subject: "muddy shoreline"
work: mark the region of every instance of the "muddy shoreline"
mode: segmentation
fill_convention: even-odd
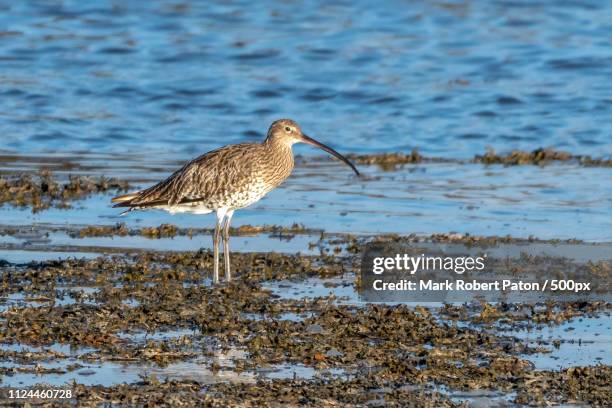
[[[501,322],[519,327],[525,318],[537,325],[556,325],[586,316],[610,315],[612,305],[604,302],[555,304],[543,304],[536,320],[530,312],[517,319],[523,306],[487,305],[444,306],[440,309],[399,305],[344,304],[335,294],[310,298],[281,297],[283,283],[317,279],[338,279],[326,287],[354,286],[360,240],[345,239],[346,249],[338,253],[331,248],[311,256],[270,253],[236,253],[232,259],[238,280],[216,287],[202,284],[202,272],[210,269],[213,260],[210,251],[141,251],[82,259],[66,259],[20,264],[3,263],[2,299],[14,299],[1,310],[3,359],[13,365],[2,370],[3,379],[26,373],[41,376],[75,374],[86,379],[94,364],[148,364],[162,368],[189,363],[227,380],[199,380],[186,371],[182,377],[147,375],[127,385],[92,386],[72,385],[78,402],[85,406],[97,403],[196,403],[219,407],[225,403],[255,405],[279,402],[317,406],[330,403],[357,406],[375,405],[458,406],[454,392],[501,392],[508,401],[516,404],[583,403],[606,407],[612,400],[608,385],[611,366],[571,367],[559,370],[537,370],[527,356],[550,352],[556,345],[551,343],[534,346],[501,331],[486,330]],[[301,378],[298,370],[273,379],[265,375],[266,369],[284,366],[313,370],[313,377]],[[56,351],[57,345],[70,345],[70,350]],[[219,360],[218,356],[229,352],[231,357]],[[369,238],[387,241],[390,237]],[[269,285],[279,285],[276,293]]]
[[[363,406],[461,406],[464,402],[491,405],[587,404],[607,407],[612,401],[608,383],[612,367],[598,349],[609,345],[595,341],[609,329],[597,326],[611,317],[612,304],[603,301],[515,304],[478,302],[463,304],[368,304],[358,301],[360,259],[366,245],[456,245],[468,248],[494,248],[498,246],[553,248],[562,254],[565,248],[603,250],[602,243],[586,243],[579,239],[546,239],[452,233],[428,234],[367,234],[333,233],[296,223],[288,226],[244,224],[231,230],[232,237],[262,240],[276,250],[233,252],[234,282],[214,287],[210,284],[211,250],[167,250],[170,241],[198,248],[203,239],[208,240],[212,230],[167,223],[143,226],[117,222],[102,224],[56,224],[0,225],[1,249],[8,255],[20,253],[17,261],[0,258],[0,360],[0,393],[7,406],[20,406],[22,402],[5,399],[12,388],[70,387],[76,399],[66,401],[53,400],[53,405],[95,406],[100,404],[250,406],[281,404]],[[55,175],[46,171],[36,176],[6,176],[3,180],[3,205],[35,212],[78,206],[80,201],[91,196],[106,197],[129,186],[125,181],[99,177]],[[592,344],[596,352],[556,366],[554,361]],[[545,259],[547,268],[567,270],[567,262],[558,254]],[[593,324],[582,348],[582,335],[561,335],[585,324]],[[586,268],[587,273],[610,275],[610,269],[597,260]],[[576,159],[542,152],[534,161],[568,161]],[[531,339],[526,333],[553,330],[554,337]],[[283,250],[280,244],[298,240],[300,251]],[[30,398],[30,405],[50,403]],[[516,266],[534,259],[525,256]],[[30,254],[42,254],[36,262]]]

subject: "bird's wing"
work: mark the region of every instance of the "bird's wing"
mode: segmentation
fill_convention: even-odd
[[[214,150],[196,158],[159,183],[137,193],[137,195],[128,201],[121,202],[115,206],[124,207],[147,207],[161,205],[174,205],[184,203],[201,201],[217,194],[229,186],[234,185],[240,181],[240,175],[249,175],[253,162],[249,156],[255,144],[240,144],[227,146]]]

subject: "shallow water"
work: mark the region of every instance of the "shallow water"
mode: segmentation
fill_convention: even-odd
[[[525,329],[514,328],[492,331],[493,333],[515,337],[523,341],[531,347],[543,346],[550,352],[524,355],[521,357],[532,362],[537,370],[552,370],[563,369],[574,366],[602,364],[608,365],[612,364],[612,334],[612,317],[608,314],[601,314],[596,317],[584,317],[576,318],[558,325],[538,325]],[[263,285],[281,298],[313,298],[334,295],[338,304],[365,305],[360,302],[358,293],[354,289],[354,278],[349,276],[342,279],[337,278],[329,279],[313,279],[297,282],[274,282]],[[443,304],[435,302],[409,304],[413,306],[424,306],[434,310]],[[463,327],[479,327],[460,323]],[[555,340],[560,342],[559,348],[554,345]],[[449,324],[451,322],[440,320]]]
[[[535,237],[545,239],[563,239],[576,238],[589,241],[612,242],[610,207],[612,200],[612,183],[606,183],[610,170],[606,168],[589,168],[571,164],[553,164],[546,166],[521,166],[509,167],[451,163],[407,165],[386,172],[376,166],[359,166],[365,177],[359,179],[350,174],[350,170],[336,162],[298,163],[293,175],[282,185],[253,206],[236,212],[232,226],[272,224],[287,226],[298,223],[310,228],[323,229],[328,232],[425,234],[454,232],[481,235],[511,235],[515,237]],[[6,225],[81,225],[126,223],[130,226],[152,226],[170,222],[183,227],[213,227],[214,215],[198,216],[179,214],[172,216],[160,211],[134,212],[124,216],[110,206],[111,195],[97,195],[74,203],[74,210],[51,209],[36,214],[6,206],[0,207],[0,223]],[[79,173],[131,179],[135,188],[146,187],[170,174],[178,165],[175,159],[144,164],[121,157],[84,155],[72,161],[76,169],[57,171],[59,177]],[[2,159],[2,168],[18,171],[33,171],[43,164],[53,163],[54,159],[47,156],[19,156]],[[241,250],[241,238],[235,238],[234,249]],[[210,239],[200,240],[199,246],[209,245]],[[286,248],[292,250],[298,246],[287,242]],[[260,249],[251,246],[249,250],[271,250],[265,247]]]
[[[505,333],[526,341],[532,346],[543,345],[552,351],[549,353],[537,354],[524,357],[533,362],[537,370],[553,370],[586,364],[601,364],[608,365],[612,364],[612,333],[612,318],[609,314],[591,318],[589,317],[578,318],[559,325],[537,327],[531,330],[513,330]],[[554,340],[560,342],[558,349],[553,345]]]
[[[548,146],[594,155],[611,154],[612,115],[609,41],[611,2],[604,0],[559,3],[549,0],[530,2],[377,2],[362,1],[335,3],[266,2],[255,8],[243,1],[191,3],[162,0],[146,2],[84,2],[72,0],[59,3],[37,2],[3,2],[0,6],[0,135],[0,150],[16,152],[73,151],[162,153],[175,152],[185,159],[224,143],[261,139],[271,119],[287,116],[296,118],[309,133],[333,144],[341,151],[366,152],[404,150],[417,147],[427,154],[466,158],[490,145],[499,150]]]
[[[345,376],[342,369],[317,370],[310,366],[286,364],[259,369],[255,372],[246,372],[238,373],[232,370],[221,370],[214,372],[206,367],[206,361],[199,361],[195,360],[190,362],[179,362],[163,367],[153,364],[131,364],[110,362],[86,364],[78,370],[61,374],[44,374],[20,373],[3,378],[3,385],[10,387],[29,387],[39,384],[48,384],[56,386],[66,386],[74,381],[86,385],[100,385],[111,386],[124,383],[130,384],[140,381],[143,376],[154,376],[162,381],[169,379],[187,379],[197,381],[203,384],[211,384],[217,382],[255,382],[258,377],[273,379],[283,379],[288,378],[311,379],[317,376]],[[40,364],[45,368],[63,368],[80,360],[70,359],[58,364]]]
[[[212,357],[201,357],[164,365],[138,362],[102,361],[90,362],[87,355],[96,349],[85,347],[76,348],[62,344],[40,347],[18,344],[0,344],[0,351],[36,352],[49,351],[65,354],[66,358],[50,362],[40,361],[40,368],[56,368],[67,371],[61,374],[16,373],[2,377],[2,385],[12,387],[25,387],[44,383],[59,386],[75,381],[88,385],[112,385],[137,382],[144,376],[153,375],[160,380],[169,379],[192,379],[207,384],[221,381],[240,382],[254,382],[258,377],[271,378],[293,378],[310,379],[323,376],[346,377],[352,375],[341,368],[320,369],[300,364],[286,364],[259,367],[254,371],[235,372],[234,360],[248,359],[248,354],[241,349],[218,350],[197,330],[184,328],[165,331],[146,332],[140,331],[118,333],[119,338],[142,344],[152,341],[176,341],[183,337],[190,338],[191,348],[197,352],[202,349],[214,350]],[[534,348],[539,347],[549,351],[520,355],[521,358],[531,361],[536,370],[556,370],[570,367],[612,363],[612,338],[610,334],[612,318],[609,314],[602,313],[594,317],[579,317],[558,325],[543,325],[531,326],[528,330],[516,327],[496,329],[484,329],[480,326],[462,322],[452,322],[442,319],[441,323],[459,325],[515,338]],[[315,279],[270,282],[263,285],[280,299],[309,299],[326,296],[337,304],[363,306],[354,287],[354,275],[348,274],[341,278]],[[460,392],[448,389],[448,394],[458,401],[464,400],[476,403],[504,404],[509,399],[509,395],[489,391],[477,392]],[[306,319],[309,314],[283,313],[275,319],[296,321]],[[38,307],[39,303],[10,298],[8,303],[12,306],[23,306]],[[425,306],[435,314],[441,303],[431,302],[427,304],[412,304],[411,307]],[[28,367],[10,362],[3,362],[2,367]],[[209,368],[211,362],[218,364],[220,370],[214,371]],[[75,370],[67,370],[68,366],[77,363],[82,366]],[[71,288],[91,293],[93,288]],[[259,315],[246,316],[250,319],[261,319]],[[320,330],[317,324],[307,330]]]

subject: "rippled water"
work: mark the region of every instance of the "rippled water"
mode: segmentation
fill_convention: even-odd
[[[612,28],[612,3],[605,0],[594,1],[380,2],[264,2],[253,8],[251,2],[189,2],[159,1],[139,2],[6,2],[0,2],[0,150],[23,153],[46,151],[173,152],[185,159],[225,143],[261,139],[271,119],[287,116],[297,119],[308,132],[344,151],[361,152],[390,151],[417,147],[425,153],[451,157],[469,157],[490,145],[499,150],[552,146],[581,154],[608,155],[612,152],[612,97],[610,35]]]
[[[296,223],[330,232],[423,234],[454,232],[482,235],[507,235],[548,239],[563,239],[576,238],[589,241],[612,242],[612,221],[610,214],[612,199],[612,183],[606,182],[611,170],[607,168],[592,168],[569,164],[544,166],[518,166],[510,167],[447,163],[403,166],[391,171],[383,171],[376,166],[359,166],[364,177],[356,178],[345,165],[330,162],[298,163],[293,175],[282,185],[256,204],[237,212],[232,222],[233,226],[271,224],[289,226]],[[141,211],[119,217],[120,211],[110,205],[111,194],[93,196],[77,203],[74,210],[52,209],[35,214],[8,206],[0,207],[0,224],[19,225],[40,224],[65,225],[112,224],[123,222],[133,226],[151,226],[169,222],[185,227],[212,227],[215,215],[199,216],[184,214],[169,215],[162,211]],[[70,170],[60,169],[65,160],[46,157],[0,158],[0,168],[13,171],[32,171],[40,166],[49,167],[57,166],[56,174],[60,177],[71,174],[107,175],[131,180],[136,188],[148,186],[166,176],[177,167],[177,162],[161,160],[149,162],[102,155],[81,155]],[[235,249],[258,250],[286,249],[290,251],[308,249],[304,242],[298,241],[282,247],[268,247],[262,242],[236,241]],[[185,245],[184,249],[203,244],[178,242],[176,246]],[[62,242],[61,237],[52,237],[55,242]]]

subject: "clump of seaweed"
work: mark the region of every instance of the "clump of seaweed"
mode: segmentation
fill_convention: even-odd
[[[555,243],[553,244],[565,243],[572,244],[581,243],[582,241],[574,238],[562,240],[556,239],[548,240],[544,240],[533,237],[523,238],[517,238],[509,235],[503,236],[489,236],[454,233],[438,233],[427,236],[421,236],[414,234],[407,235],[391,234],[382,234],[372,237],[347,237],[350,252],[357,253],[363,249],[363,246],[369,243],[388,244],[396,243],[400,244],[409,245],[413,243],[425,242],[440,243],[452,243],[463,244],[467,246],[479,246],[483,247],[501,244],[520,243]]]
[[[562,404],[568,401],[574,402],[581,401],[589,406],[600,407],[610,406],[612,400],[612,389],[610,385],[610,378],[612,371],[612,366],[597,365],[584,367],[571,367],[564,370],[539,372],[532,374],[525,379],[527,386],[518,390],[518,394],[514,402],[521,405],[546,406]]]
[[[426,159],[419,153],[417,149],[413,149],[408,155],[402,152],[398,152],[378,154],[356,155],[348,155],[349,158],[359,164],[374,165],[378,165],[384,170],[393,170],[397,165],[406,164],[414,164],[423,162],[424,159],[429,161],[432,159]]]
[[[471,160],[465,160],[450,158],[424,156],[414,149],[409,153],[400,152],[371,154],[354,154],[346,156],[358,164],[367,165],[376,165],[385,171],[391,171],[396,169],[398,165],[410,164],[433,163],[453,163],[462,164],[475,163],[488,165],[495,164],[501,164],[506,166],[525,165],[545,165],[554,162],[560,162],[575,163],[587,167],[612,167],[612,159],[606,158],[593,158],[587,155],[578,155],[567,152],[555,150],[551,148],[538,148],[532,151],[514,150],[506,154],[497,154],[493,149],[489,149],[483,154],[475,155]]]
[[[512,330],[518,327],[531,328],[540,325],[562,324],[575,318],[596,315],[602,312],[609,313],[612,309],[612,303],[601,301],[588,302],[584,301],[576,301],[558,302],[549,301],[535,304],[527,303],[504,303],[492,304],[485,302],[459,306],[447,304],[440,308],[439,313],[449,319],[468,322],[479,325],[494,327],[499,330],[507,329]]]
[[[507,166],[522,165],[544,165],[553,161],[562,162],[574,161],[586,166],[608,167],[612,166],[612,160],[608,159],[594,159],[589,156],[574,155],[568,152],[560,151],[548,148],[539,148],[529,152],[525,151],[515,150],[507,154],[503,155],[496,154],[494,150],[490,149],[484,155],[476,155],[473,160],[474,163],[493,164],[502,164]]]
[[[170,238],[174,237],[178,234],[178,230],[177,226],[170,224],[162,224],[158,227],[145,227],[141,229],[140,234],[145,237],[156,239],[163,238]]]
[[[127,182],[112,178],[98,177],[91,177],[70,175],[66,181],[60,181],[48,170],[42,170],[36,174],[23,174],[14,176],[8,175],[0,175],[0,205],[7,204],[20,207],[31,207],[33,213],[53,207],[66,209],[71,207],[70,202],[85,198],[91,194],[112,191],[126,191],[129,186]]]
[[[70,234],[73,237],[83,238],[88,237],[120,236],[127,236],[132,234],[130,230],[125,223],[118,223],[111,226],[101,226],[93,225],[87,226],[77,231]]]
[[[77,230],[71,230],[67,231],[70,236],[74,238],[99,237],[122,236],[141,236],[152,239],[169,238],[177,236],[192,236],[200,234],[208,235],[213,232],[213,228],[182,228],[175,225],[165,223],[155,227],[130,228],[124,223],[118,223],[114,225],[90,225]],[[270,233],[277,236],[288,237],[298,234],[305,234],[320,233],[321,230],[312,229],[296,223],[288,227],[276,225],[262,225],[254,226],[249,224],[236,227],[230,227],[230,233],[233,235],[254,235],[262,233]],[[15,229],[7,228],[0,230],[0,234],[5,235],[15,234]]]

